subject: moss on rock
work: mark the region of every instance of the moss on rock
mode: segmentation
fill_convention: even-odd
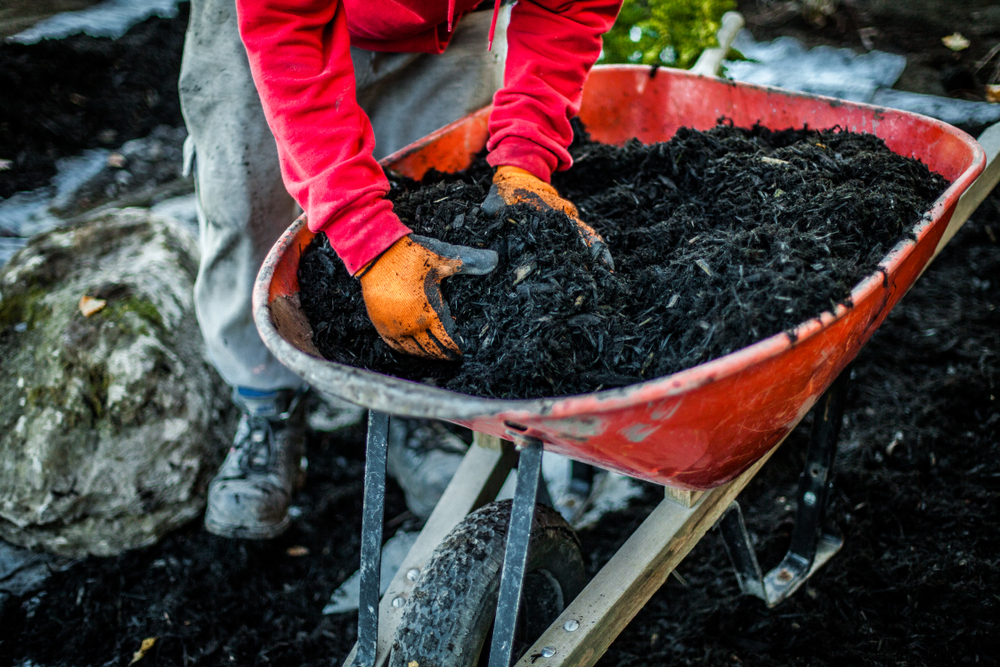
[[[54,230],[33,239],[0,273],[0,538],[23,546],[40,547],[66,556],[109,555],[154,542],[166,531],[198,515],[203,505],[205,488],[225,448],[231,414],[227,393],[206,358],[193,309],[193,287],[197,265],[195,244],[184,231],[146,211],[126,209],[70,228]],[[77,305],[83,294],[107,300],[106,308],[86,318]]]

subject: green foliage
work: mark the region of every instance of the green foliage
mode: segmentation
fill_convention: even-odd
[[[683,68],[691,67],[705,48],[719,46],[715,36],[725,12],[735,8],[735,0],[625,0],[615,25],[604,37],[602,63],[626,63],[657,64]]]

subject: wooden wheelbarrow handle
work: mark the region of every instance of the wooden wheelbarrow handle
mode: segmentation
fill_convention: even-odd
[[[935,250],[934,257],[936,257],[988,195],[1000,181],[1000,162],[996,159],[1000,153],[1000,122],[989,127],[979,136],[977,140],[986,153],[986,167],[980,175],[960,197],[956,205],[955,211]]]
[[[729,50],[731,45],[737,34],[745,25],[744,17],[739,12],[731,11],[725,13],[721,20],[721,26],[716,35],[719,43],[719,47],[705,49],[700,56],[690,71],[696,74],[707,76],[718,76],[721,64]]]

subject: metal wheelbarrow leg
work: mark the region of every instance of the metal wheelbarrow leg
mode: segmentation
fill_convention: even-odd
[[[410,553],[380,604],[378,598],[384,504],[388,415],[372,411],[369,415],[366,459],[361,559],[361,583],[358,631],[358,643],[344,664],[371,667],[384,664],[389,656],[389,646],[407,600],[407,593],[417,579],[430,551],[463,516],[496,496],[513,463],[512,447],[503,447],[497,438],[487,443],[485,437],[477,436],[477,442],[498,448],[495,452],[474,445]],[[536,502],[548,499],[541,476],[542,442],[527,438],[519,444],[518,475],[504,560],[489,664],[504,667],[510,664],[527,559]]]
[[[733,501],[720,522],[719,526],[742,592],[762,599],[770,607],[774,607],[789,597],[841,548],[843,541],[837,530],[824,527],[833,465],[851,370],[847,367],[813,409],[814,419],[804,467],[799,480],[797,512],[789,549],[781,563],[764,576],[759,565],[738,502]]]
[[[476,433],[474,446],[470,448],[454,477],[380,601],[374,606],[375,613],[367,607],[369,598],[378,600],[379,583],[378,579],[379,565],[374,562],[364,563],[365,559],[380,559],[381,538],[378,549],[364,551],[365,540],[363,536],[362,571],[373,568],[375,576],[362,583],[359,610],[359,641],[343,663],[345,667],[353,665],[368,667],[385,665],[406,602],[423,568],[434,550],[444,538],[466,515],[494,499],[517,461],[513,446],[506,446],[497,438]],[[377,474],[369,487],[366,461],[366,510],[368,506],[368,495],[377,491]],[[385,436],[381,439],[369,437],[367,448],[385,449]],[[372,466],[373,471],[382,470],[382,491],[384,495],[384,464]]]
[[[516,665],[560,664],[593,665],[634,616],[663,583],[678,564],[730,506],[731,502],[770,457],[770,452],[736,480],[699,495],[689,508],[668,495],[600,572],[524,654]],[[367,595],[362,589],[358,643],[343,665],[385,666],[409,594],[434,548],[465,514],[493,499],[514,464],[514,446],[493,437],[476,434],[477,442],[493,449],[473,446],[377,607],[365,603],[378,594],[377,576],[361,583],[370,587]],[[511,636],[516,622],[520,583],[528,543],[525,537],[530,530],[530,517],[514,511],[512,533],[516,537],[507,543],[516,564],[509,570],[505,559],[501,598],[493,642],[496,647],[491,653],[491,667],[510,664]],[[515,503],[520,498],[523,507],[533,505],[537,492],[541,449],[527,445],[528,460],[523,460]],[[385,469],[376,456],[371,467],[376,483],[365,490],[377,490],[377,472]],[[377,563],[368,563],[362,568],[378,573]],[[376,558],[377,549],[368,549],[362,557]],[[378,447],[378,437],[369,439],[369,447]],[[370,506],[366,497],[366,517]]]

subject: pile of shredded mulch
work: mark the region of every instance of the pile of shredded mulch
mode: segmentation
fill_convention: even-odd
[[[849,299],[850,291],[921,219],[948,183],[916,160],[894,154],[876,136],[839,131],[744,129],[724,123],[705,133],[683,128],[669,142],[647,145],[632,141],[621,147],[593,143],[580,130],[572,148],[575,164],[553,182],[605,238],[617,265],[613,272],[594,259],[567,217],[516,206],[494,218],[478,208],[489,188],[491,172],[482,159],[458,175],[431,174],[419,183],[397,178],[390,195],[398,215],[416,232],[455,244],[494,249],[501,259],[498,268],[487,277],[455,277],[445,282],[444,294],[455,317],[465,355],[461,362],[430,362],[397,354],[380,340],[366,315],[358,283],[350,277],[322,234],[303,255],[299,270],[302,303],[319,350],[333,361],[486,397],[529,398],[586,393],[656,378],[714,359],[797,325]]]

